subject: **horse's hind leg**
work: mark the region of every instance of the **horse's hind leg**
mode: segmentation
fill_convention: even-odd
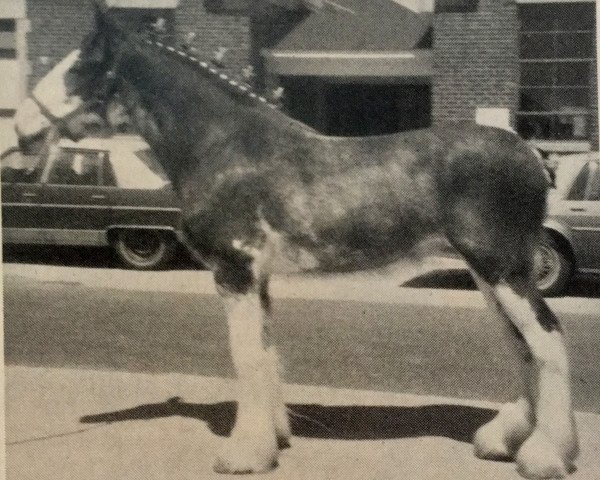
[[[530,435],[533,430],[535,422],[534,414],[528,395],[524,394],[514,403],[508,403],[503,406],[496,417],[477,431],[474,440],[475,453],[479,458],[505,460],[513,459],[521,445]],[[527,392],[530,378],[532,371],[527,347],[522,338],[517,332],[510,319],[506,317],[502,309],[496,300],[492,286],[472,270],[470,271],[490,310],[495,313],[505,336],[517,357],[521,360],[520,373],[523,392]]]
[[[491,305],[504,319],[507,325],[506,331],[515,345],[521,366],[524,383],[524,394],[516,403],[505,406],[493,420],[479,429],[474,439],[476,455],[486,458],[515,457],[520,474],[528,478],[540,479],[565,477],[573,468],[573,463],[578,453],[578,443],[571,401],[568,362],[563,335],[558,322],[535,287],[529,271],[490,281],[475,275],[478,284]]]
[[[268,471],[277,465],[278,445],[288,441],[290,432],[282,401],[278,374],[277,357],[274,347],[265,345],[267,334],[264,323],[268,313],[268,295],[264,279],[262,283],[255,279],[248,265],[242,263],[235,266],[226,265],[216,271],[215,278],[219,292],[224,300],[229,331],[231,353],[238,380],[238,405],[235,425],[231,434],[215,463],[214,470],[220,473],[254,473]]]

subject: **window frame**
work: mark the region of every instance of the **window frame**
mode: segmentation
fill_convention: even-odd
[[[577,174],[571,183],[566,196],[566,200],[571,201],[583,201],[585,200],[589,182],[591,170],[591,162],[586,162]]]
[[[15,18],[0,18],[0,60],[16,60],[18,56],[17,53],[17,23]]]
[[[515,115],[518,128],[521,121],[539,117],[545,118],[548,123],[548,134],[530,137],[529,140],[550,142],[557,141],[576,142],[589,141],[592,123],[593,69],[595,57],[594,52],[590,52],[591,56],[570,57],[560,55],[560,47],[557,40],[561,35],[572,34],[584,34],[589,35],[593,46],[597,25],[592,20],[592,29],[565,29],[557,17],[549,20],[550,27],[546,29],[532,28],[524,25],[524,8],[538,8],[542,10],[546,7],[550,8],[554,5],[573,3],[580,3],[583,8],[587,4],[594,10],[594,2],[579,1],[575,2],[545,2],[537,1],[535,2],[519,2],[519,16],[521,23],[519,30],[519,58],[518,107]],[[533,57],[523,57],[525,37],[533,34],[547,34],[552,36],[553,43],[551,52],[547,56]],[[587,84],[569,85],[562,85],[560,81],[560,64],[585,64],[589,70]],[[554,66],[551,69],[552,75],[545,84],[525,85],[523,81],[524,69],[523,65],[544,64]],[[524,95],[528,92],[539,92],[545,90],[550,93],[549,102],[549,108],[525,109]],[[585,95],[585,107],[573,107],[571,112],[560,108],[560,90],[574,93],[581,92]],[[585,118],[584,133],[579,136],[575,136],[573,131],[567,136],[563,137],[557,127],[562,123],[573,126],[576,122],[575,117],[581,117]]]
[[[598,162],[593,162],[593,160],[590,164],[590,170],[588,178],[588,182],[585,193],[585,201],[600,201],[600,167]]]
[[[102,150],[93,150],[87,149],[58,147],[55,151],[51,152],[44,173],[40,182],[48,186],[58,187],[81,188],[97,188],[102,186],[103,178],[103,171],[102,162],[106,155],[106,152]],[[52,171],[61,155],[67,153],[73,155],[79,153],[87,155],[95,154],[96,184],[87,184],[81,185],[69,183],[55,183],[50,181],[50,176]]]

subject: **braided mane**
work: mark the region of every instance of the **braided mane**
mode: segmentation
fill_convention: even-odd
[[[201,60],[194,56],[182,50],[179,50],[171,46],[158,41],[154,41],[147,39],[143,41],[149,45],[153,46],[165,53],[174,57],[178,57],[194,67],[206,77],[216,82],[222,88],[229,93],[236,97],[249,100],[257,105],[263,105],[275,110],[280,108],[278,105],[269,101],[265,96],[257,94],[249,85],[235,80],[228,75],[220,71],[208,62]]]
[[[223,91],[235,99],[242,102],[247,105],[257,107],[264,112],[265,115],[275,115],[279,117],[278,121],[292,128],[314,135],[320,135],[319,132],[312,127],[302,122],[291,117],[281,109],[280,105],[272,102],[266,97],[255,92],[247,83],[238,81],[211,65],[210,61],[205,61],[187,52],[164,43],[146,38],[139,42],[155,48],[175,60],[184,62],[213,83]]]

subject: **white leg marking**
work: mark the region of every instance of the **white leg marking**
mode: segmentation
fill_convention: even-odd
[[[562,334],[559,330],[546,331],[540,323],[528,299],[520,296],[508,285],[502,283],[494,287],[494,293],[500,304],[524,338],[530,349],[534,364],[536,376],[531,377],[530,391],[534,400],[536,424],[534,432],[521,446],[516,459],[520,473],[529,478],[561,478],[567,475],[578,452],[577,436],[571,402],[568,361]]]
[[[516,403],[508,403],[503,406],[495,418],[478,429],[473,440],[475,453],[479,458],[499,460],[504,459],[513,459],[522,443],[528,438],[534,427],[534,417],[530,400],[524,396],[518,399]],[[473,278],[482,293],[490,309],[496,316],[508,344],[513,346],[519,361],[523,383],[522,388],[526,391],[531,368],[525,361],[525,355],[528,355],[527,347],[516,336],[510,320],[498,307],[492,286],[471,270]]]
[[[288,447],[290,443],[291,431],[288,414],[283,395],[281,376],[281,369],[279,357],[274,346],[270,346],[267,350],[267,354],[269,358],[269,366],[271,370],[272,380],[272,408],[274,419],[275,429],[279,448]]]
[[[234,365],[238,376],[238,405],[236,422],[230,438],[215,463],[215,471],[223,473],[252,473],[268,471],[276,466],[278,453],[273,410],[273,387],[272,362],[263,346],[263,313],[258,294],[252,292],[245,295],[229,295],[225,297],[225,304],[229,329],[230,346]]]
[[[474,448],[476,456],[483,459],[502,460],[513,459],[520,447],[530,435],[533,429],[533,417],[529,401],[522,396],[516,403],[506,403],[500,410],[496,417],[486,424],[479,428],[474,437]]]

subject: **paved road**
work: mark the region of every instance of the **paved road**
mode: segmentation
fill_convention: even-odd
[[[399,300],[389,302],[383,291],[379,302],[360,292],[360,284],[354,301],[321,294],[321,300],[300,298],[278,299],[275,306],[276,334],[285,361],[287,381],[297,383],[505,401],[514,396],[511,361],[492,322],[473,293],[454,292],[455,306],[449,307],[439,300],[444,291],[398,289]],[[233,374],[228,354],[225,320],[218,298],[209,292],[195,293],[189,279],[203,276],[201,272],[162,273],[139,278],[132,272],[88,270],[91,285],[78,280],[77,269],[58,270],[60,275],[43,274],[39,277],[53,280],[44,282],[14,273],[22,266],[17,266],[5,279],[5,351],[7,364],[16,365],[112,369],[145,372],[175,372],[227,377]],[[600,344],[600,304],[599,300],[577,299],[566,303],[559,313],[569,334],[576,408],[600,413],[600,366],[598,351]],[[135,281],[144,277],[143,287]]]

